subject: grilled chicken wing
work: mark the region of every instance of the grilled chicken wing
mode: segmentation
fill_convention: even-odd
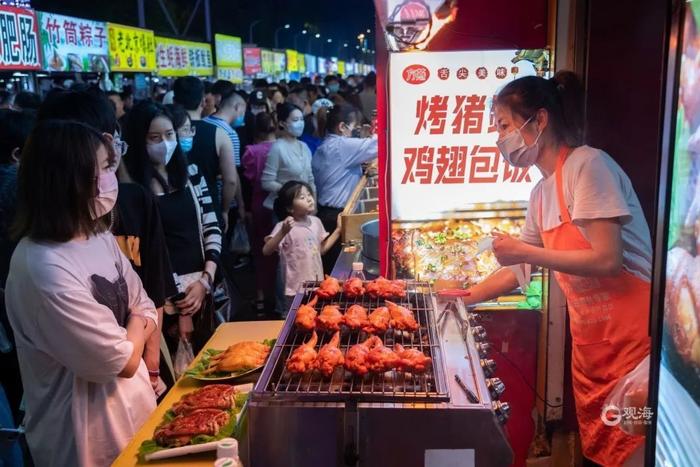
[[[320,283],[319,287],[316,291],[316,293],[320,298],[325,299],[330,299],[336,296],[340,292],[341,288],[338,280],[330,276],[326,276],[326,278]]]
[[[364,327],[369,325],[369,322],[367,314],[367,309],[359,305],[353,305],[347,309],[344,316],[344,322],[347,327],[353,330],[358,330]]]
[[[344,320],[344,318],[337,305],[327,305],[322,310],[320,314],[316,319],[316,323],[319,329],[330,331],[338,331]]]
[[[387,304],[391,317],[390,326],[395,329],[402,331],[416,331],[419,327],[419,326],[414,316],[412,311],[387,300],[385,303]]]
[[[366,285],[367,292],[374,298],[380,298],[403,297],[406,295],[405,286],[405,282],[397,280],[393,281],[388,280],[381,276]]]
[[[352,346],[347,352],[345,358],[345,368],[349,371],[357,375],[362,376],[368,373],[369,370],[366,359],[371,350],[378,345],[382,345],[382,341],[376,336],[371,336],[363,342]]]
[[[397,367],[399,363],[399,358],[395,352],[385,346],[380,342],[371,349],[366,358],[367,367],[371,372],[382,373],[393,369]]]
[[[326,377],[330,377],[334,371],[336,367],[344,365],[344,357],[339,347],[340,335],[339,331],[336,331],[331,340],[321,348],[318,354],[315,365],[318,370]]]
[[[257,342],[248,341],[235,344],[229,347],[223,352],[210,358],[209,367],[202,373],[206,375],[217,372],[235,372],[249,370],[263,365],[270,351],[270,346]]]
[[[344,282],[343,289],[345,296],[349,298],[354,298],[362,296],[365,292],[362,280],[356,277],[355,278],[351,278]]]
[[[287,370],[293,373],[305,373],[313,369],[318,354],[314,348],[317,342],[317,335],[315,330],[308,341],[297,348],[294,351],[287,362]]]
[[[369,334],[383,334],[388,330],[391,318],[391,315],[387,307],[379,307],[370,313],[367,324],[362,327],[363,331]]]
[[[300,306],[297,311],[295,320],[295,324],[298,329],[306,331],[312,331],[315,327],[315,321],[318,314],[314,307],[318,301],[318,297],[314,295],[314,298],[306,304]]]
[[[395,344],[394,350],[399,358],[398,369],[416,374],[421,374],[428,370],[432,364],[432,359],[419,350],[415,349],[405,349],[401,344]]]

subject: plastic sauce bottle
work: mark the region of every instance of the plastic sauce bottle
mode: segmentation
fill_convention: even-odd
[[[236,439],[232,438],[225,438],[220,440],[217,446],[217,460],[214,465],[214,467],[244,467],[238,456],[238,443]]]
[[[363,269],[365,265],[361,262],[353,262],[352,265],[352,271],[350,277],[351,278],[358,278],[363,281],[365,281],[366,280]]]

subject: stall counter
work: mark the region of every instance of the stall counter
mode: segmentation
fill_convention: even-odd
[[[136,465],[151,465],[160,467],[167,466],[211,467],[215,460],[215,453],[211,452],[186,456],[158,461],[154,461],[144,464],[138,462],[137,454],[139,447],[145,440],[152,439],[155,428],[159,424],[167,410],[185,394],[194,391],[203,384],[186,376],[178,380],[175,385],[169,392],[113,464],[113,467],[128,467]],[[277,338],[284,321],[261,321],[225,323],[219,326],[204,348],[224,349],[237,342],[250,340],[257,341]],[[195,357],[195,362],[201,357],[201,353]]]

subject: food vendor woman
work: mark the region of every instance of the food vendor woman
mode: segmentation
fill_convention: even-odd
[[[502,156],[513,166],[522,167],[537,166],[544,177],[532,191],[525,226],[519,239],[506,235],[494,234],[493,250],[501,266],[533,264],[553,271],[567,298],[572,339],[572,372],[576,409],[584,455],[600,465],[619,465],[634,461],[643,449],[644,437],[628,435],[618,427],[603,425],[601,418],[604,402],[618,380],[635,368],[649,353],[650,345],[648,334],[652,253],[649,228],[630,180],[615,161],[602,150],[582,145],[583,124],[582,117],[583,89],[572,72],[560,72],[552,79],[530,76],[515,80],[504,87],[495,98],[494,111],[499,137],[497,144]],[[483,282],[472,288],[467,303],[477,303],[506,293],[519,285],[511,268],[502,268]]]

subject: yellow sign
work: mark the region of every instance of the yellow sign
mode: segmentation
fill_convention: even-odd
[[[301,53],[297,53],[297,63],[298,71],[302,74],[306,72],[306,64],[305,55]]]
[[[154,31],[112,23],[107,23],[109,44],[109,48],[110,70],[117,72],[149,72],[156,71],[155,42]]]
[[[267,74],[274,74],[274,54],[271,50],[263,49],[261,53],[262,71]]]
[[[298,56],[297,51],[289,49],[286,50],[286,54],[287,72],[295,72],[299,71],[298,66]]]
[[[342,76],[346,75],[345,74],[345,61],[340,60],[337,62],[338,70],[338,74],[340,74]]]
[[[156,36],[156,59],[158,74],[162,76],[210,76],[214,75],[214,68],[212,50],[211,45],[207,43],[193,42]]]

